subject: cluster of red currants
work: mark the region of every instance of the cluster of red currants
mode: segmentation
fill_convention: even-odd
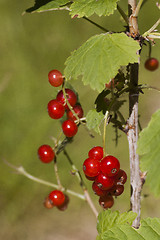
[[[79,119],[83,117],[83,110],[81,106],[77,104],[77,97],[75,93],[70,89],[65,89],[66,97],[64,97],[63,90],[59,91],[56,97],[56,99],[51,100],[48,104],[48,113],[51,118],[55,119],[59,119],[63,116],[66,111],[67,115],[67,120],[63,122],[62,127],[63,133],[68,137],[72,137],[76,134],[78,129],[77,125],[74,121],[76,120],[76,116],[74,114],[75,112]],[[53,190],[45,200],[44,205],[45,207],[49,209],[54,207],[55,206],[60,210],[64,210],[67,208],[69,201],[69,197],[61,191],[59,190]],[[54,151],[50,145],[48,145],[44,144],[39,147],[38,152],[39,159],[44,163],[49,163],[54,160],[54,159],[56,155]],[[64,79],[61,73],[57,70],[53,70],[49,72],[48,77],[49,81],[52,86],[57,87],[62,85],[64,81]],[[66,102],[66,98],[68,101],[73,111],[70,110]]]
[[[55,119],[59,119],[64,116],[65,111],[67,115],[67,120],[63,121],[62,128],[63,132],[66,137],[72,137],[77,133],[78,129],[77,125],[74,120],[77,120],[76,115],[79,119],[83,117],[83,111],[82,107],[78,104],[77,103],[77,97],[75,93],[70,89],[66,88],[67,89],[64,89],[66,96],[65,98],[63,90],[60,90],[57,95],[55,99],[51,100],[48,104],[48,113],[51,118]],[[57,87],[63,84],[63,77],[61,73],[57,70],[53,70],[49,72],[48,77],[49,81],[51,85]],[[67,102],[68,100],[68,102],[72,109],[73,110],[69,109]]]
[[[105,209],[110,208],[114,205],[114,200],[113,196],[117,197],[118,196],[122,194],[124,190],[124,185],[127,180],[127,175],[124,170],[120,169],[120,164],[118,159],[113,156],[109,155],[108,155],[104,157],[103,148],[100,146],[96,146],[91,149],[88,153],[88,158],[84,161],[83,166],[83,170],[85,175],[88,180],[93,181],[92,188],[95,194],[99,196],[99,204]]]

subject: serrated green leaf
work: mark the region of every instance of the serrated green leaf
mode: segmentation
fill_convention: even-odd
[[[77,0],[71,5],[70,10],[71,8],[71,16],[73,17],[76,15],[78,15],[79,18],[84,16],[88,17],[94,14],[95,13],[99,16],[103,16],[101,15],[107,16],[105,15],[109,16],[111,13],[112,15],[115,9],[116,11],[117,5],[118,0],[103,0],[99,1],[93,0]]]
[[[87,125],[87,126],[89,130],[93,130],[98,133],[101,134],[100,129],[101,128],[99,128],[102,121],[104,117],[104,116],[102,112],[98,112],[94,109],[92,110],[90,110],[87,115],[86,117]]]
[[[151,191],[157,196],[159,196],[160,194],[160,176],[159,172],[160,166],[160,149],[159,145],[160,141],[160,110],[157,111],[157,112],[153,114],[151,120],[148,125],[140,134],[139,141],[138,139],[138,144],[137,153],[141,156],[140,160],[140,164],[142,171],[148,171],[147,175],[146,182],[150,187]]]
[[[32,13],[33,12],[42,12],[47,11],[56,10],[64,8],[65,10],[65,4],[66,4],[71,1],[67,0],[36,0],[35,3],[36,4],[32,7],[26,10],[26,12]]]
[[[74,78],[76,79],[79,75],[83,75],[82,82],[83,80],[84,85],[90,84],[90,87],[99,91],[99,92],[103,90],[106,82],[107,83],[117,74],[120,67],[127,65],[130,63],[138,62],[138,57],[139,57],[136,53],[140,48],[139,44],[134,40],[123,33],[116,33],[114,34],[103,34],[97,35],[92,37],[88,40],[78,49],[74,51],[65,63],[66,67],[64,71],[66,79]]]
[[[150,239],[159,240],[160,238],[160,219],[158,218],[151,218],[143,219],[141,222],[140,228],[138,229],[131,227],[131,225],[136,216],[136,214],[132,212],[124,213],[121,214],[117,211],[113,212],[112,213],[110,209],[99,214],[98,219],[97,229],[99,234],[97,238],[99,240],[152,240]]]

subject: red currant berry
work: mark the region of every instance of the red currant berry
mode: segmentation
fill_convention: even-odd
[[[51,70],[48,74],[48,79],[51,85],[55,87],[57,87],[61,85],[62,85],[63,81],[63,77],[61,72],[57,70]]]
[[[78,127],[77,126],[74,122],[75,121],[69,120],[67,120],[63,122],[62,127],[63,132],[65,136],[70,137],[74,137],[72,136],[76,135],[77,131],[78,131]]]
[[[47,207],[45,208],[50,209],[54,207],[53,202],[48,198],[50,197],[47,197],[44,202],[44,207]]]
[[[48,113],[50,117],[54,119],[58,119],[62,117],[64,115],[65,109],[62,103],[55,99],[51,100],[48,104]]]
[[[65,200],[65,195],[63,194],[64,193],[58,190],[56,190],[52,191],[49,195],[49,198],[53,203],[54,206],[59,206],[63,204]]]
[[[90,177],[86,175],[84,176],[90,181],[94,181],[96,177],[97,176],[93,177]]]
[[[115,180],[117,183],[118,185],[118,183],[125,184],[127,180],[127,175],[125,171],[121,169],[120,169],[117,175],[116,174]]]
[[[81,106],[80,105],[76,105],[73,107],[73,111],[76,113],[79,118],[82,118],[83,116],[83,110]],[[76,121],[76,118],[70,110],[67,112],[67,116],[69,120],[70,119],[74,121],[75,119]]]
[[[115,181],[114,177],[110,177],[101,172],[96,178],[95,181],[99,188],[103,190],[107,190],[111,188],[112,188],[115,183]]]
[[[124,191],[124,185],[120,184],[115,185],[113,188],[112,188],[110,192],[112,196],[120,196]]]
[[[65,195],[65,200],[63,204],[59,206],[57,206],[58,209],[62,211],[65,211],[67,209],[69,201],[69,199],[68,195]]]
[[[145,64],[145,68],[150,71],[152,71],[156,70],[159,66],[159,61],[155,58],[150,58],[146,60]]]
[[[110,155],[105,157],[104,157],[101,162],[101,171],[105,174],[109,176],[115,176],[118,172],[120,168],[120,164],[118,159]]]
[[[93,177],[97,176],[100,172],[100,162],[96,159],[92,158],[88,158],[84,161],[83,166],[83,168],[84,174],[88,176],[89,177]]]
[[[111,208],[112,207],[114,203],[114,199],[113,199],[112,195],[107,194],[109,195],[105,196],[103,196],[99,198],[99,202],[100,206],[104,208],[105,209]]]
[[[92,187],[93,190],[96,195],[101,196],[105,196],[107,193],[108,192],[99,188],[96,182],[93,182]]]
[[[48,145],[43,145],[39,147],[38,151],[38,155],[40,159],[43,163],[49,163],[54,159],[55,155],[55,154],[52,148]]]
[[[103,148],[99,146],[95,146],[97,147],[93,147],[88,153],[88,156],[91,158],[96,158],[94,159],[101,160],[103,157]]]
[[[72,90],[67,88],[68,89],[65,89],[66,94],[68,102],[69,102],[72,107],[76,104],[77,100],[77,96],[76,95]],[[65,109],[69,110],[69,109],[66,102],[65,98],[63,94],[63,91],[62,90],[58,92],[56,99],[62,103],[64,105]]]

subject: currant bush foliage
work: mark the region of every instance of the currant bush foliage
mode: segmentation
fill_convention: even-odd
[[[104,16],[108,15],[113,14],[114,10],[117,8],[117,4],[116,4],[118,0],[103,0],[99,1],[91,0],[77,0],[71,5],[70,10],[71,8],[71,16],[73,17],[76,15],[78,15],[78,17],[82,17],[84,16],[89,17],[95,13],[99,16],[105,15]]]
[[[107,33],[98,35],[92,37],[88,40],[78,49],[73,52],[66,62],[66,67],[64,71],[67,80],[71,78],[76,78],[80,75],[84,75],[83,76],[82,80],[85,85],[89,84],[91,88],[100,92],[104,89],[105,83],[109,83],[110,79],[114,78],[121,66],[129,65],[127,64],[131,63],[138,62],[138,57],[139,57],[136,53],[140,48],[139,44],[131,38],[129,38],[126,34],[122,33],[117,33],[111,34]]]
[[[133,221],[136,217],[136,214],[132,212],[126,212],[121,214],[117,211],[112,212],[111,210],[108,210],[101,212],[98,217],[97,227],[98,233],[97,240],[148,240],[152,239],[156,240],[160,239],[160,219],[156,218],[151,219],[151,218],[144,219],[141,221],[141,225],[139,229],[137,231],[135,228],[131,227]]]
[[[141,154],[140,162],[142,171],[147,171],[147,175],[146,182],[150,187],[151,191],[157,196],[160,196],[160,176],[159,172],[160,166],[160,149],[159,145],[160,141],[160,110],[159,110],[153,114],[151,120],[146,128],[140,133],[140,137],[138,143],[138,147],[137,151],[140,156]]]

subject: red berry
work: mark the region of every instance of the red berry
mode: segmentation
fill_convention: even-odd
[[[120,169],[117,175],[116,174],[115,180],[117,183],[118,185],[118,183],[125,184],[127,180],[127,175],[125,171],[121,169]]]
[[[112,196],[119,196],[123,193],[124,189],[124,185],[122,184],[118,184],[116,185],[112,188],[110,192]]]
[[[101,160],[103,157],[103,148],[99,146],[95,146],[97,147],[93,147],[88,153],[88,156],[91,158],[96,158],[94,159]]]
[[[44,206],[48,209],[50,209],[54,207],[53,202],[48,198],[50,197],[47,197],[44,202]]]
[[[80,105],[76,105],[73,107],[73,111],[76,113],[79,118],[82,118],[83,116],[83,110],[81,106]],[[69,120],[70,119],[74,121],[75,119],[76,121],[76,118],[70,110],[67,112],[67,116]]]
[[[145,68],[150,71],[152,71],[156,70],[159,66],[159,61],[155,58],[150,58],[146,60],[145,64]]]
[[[55,155],[55,154],[52,148],[48,145],[43,145],[39,147],[38,151],[38,155],[40,159],[43,163],[48,163],[52,161],[54,159]]]
[[[66,94],[68,102],[69,102],[72,107],[76,104],[77,100],[77,96],[76,95],[72,90],[67,88],[68,89],[65,89]],[[62,90],[58,92],[56,99],[62,103],[64,105],[65,109],[69,110],[69,109],[66,102],[65,98],[63,94],[63,91]]]
[[[51,100],[48,104],[48,113],[50,117],[54,119],[58,119],[62,117],[64,115],[65,109],[62,103],[55,99]]]
[[[65,195],[65,200],[63,204],[59,206],[57,206],[58,209],[62,211],[65,211],[67,209],[69,201],[69,199],[68,195]]]
[[[112,188],[115,183],[115,179],[114,177],[110,177],[101,172],[96,178],[95,181],[99,188],[101,188],[103,190],[107,190],[111,188]]]
[[[90,181],[94,181],[96,177],[97,176],[93,177],[90,177],[86,175],[84,176]]]
[[[104,208],[105,209],[111,208],[113,206],[114,202],[114,200],[112,196],[108,194],[107,196],[103,196],[99,198],[99,202],[100,206]]]
[[[93,182],[92,187],[93,190],[96,195],[101,196],[105,196],[108,192],[99,188],[96,182]]]
[[[101,162],[101,171],[105,174],[109,176],[115,176],[118,172],[120,168],[120,164],[118,159],[110,155],[105,157],[104,157]]]
[[[69,120],[67,120],[63,122],[62,127],[63,132],[65,136],[70,137],[72,137],[77,133],[78,129],[77,125],[73,122],[75,121]]]
[[[84,174],[88,176],[89,177],[93,177],[97,176],[100,172],[100,162],[96,159],[92,158],[88,158],[84,161],[83,166],[83,168]]]
[[[63,81],[63,77],[61,72],[57,70],[51,70],[48,74],[48,78],[51,85],[55,87],[57,87],[61,85],[62,85]]]
[[[52,191],[49,195],[49,198],[53,203],[54,206],[59,206],[63,204],[65,200],[65,195],[63,194],[64,193],[58,190],[56,190]]]

